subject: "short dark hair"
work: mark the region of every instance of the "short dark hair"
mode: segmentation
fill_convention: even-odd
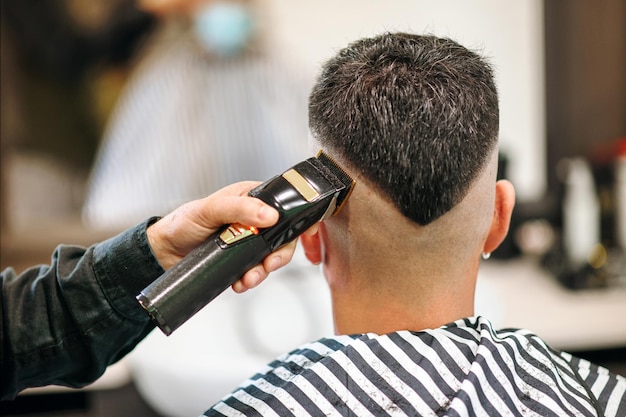
[[[309,108],[309,121],[311,132],[323,146],[334,152],[388,196],[405,216],[422,225],[428,224],[449,210],[464,197],[471,183],[482,169],[497,144],[499,117],[497,92],[491,67],[482,57],[449,39],[404,33],[386,33],[375,37],[362,39],[349,45],[326,63],[310,95]]]

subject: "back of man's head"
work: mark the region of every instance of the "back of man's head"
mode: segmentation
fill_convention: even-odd
[[[311,132],[322,148],[357,180],[353,193],[340,213],[322,223],[318,233],[301,238],[305,253],[312,262],[323,262],[326,278],[331,290],[336,330],[341,333],[394,331],[400,329],[417,330],[446,323],[473,314],[473,300],[480,253],[493,251],[506,235],[514,198],[512,186],[506,181],[496,183],[498,118],[498,99],[491,68],[481,57],[449,39],[400,33],[359,40],[342,50],[326,64],[310,95],[309,114]]]
[[[427,225],[447,212],[464,198],[471,184],[487,164],[496,147],[498,130],[498,98],[491,68],[479,55],[448,39],[402,33],[387,33],[376,37],[359,40],[342,50],[326,64],[310,96],[309,113],[311,132],[324,148],[329,149],[391,200],[406,217],[421,225]]]

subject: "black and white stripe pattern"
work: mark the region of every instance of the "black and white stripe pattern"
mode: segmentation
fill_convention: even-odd
[[[367,334],[326,338],[303,346],[277,359],[204,414],[207,416],[377,416],[556,416],[626,416],[626,379],[569,354],[555,351],[537,336],[525,330],[494,330],[490,321],[477,317],[460,320],[441,328],[418,332],[402,331],[385,335]]]
[[[203,197],[230,183],[245,180],[265,180],[307,157],[307,98],[312,78],[296,72],[281,60],[272,55],[253,55],[221,60],[207,55],[190,33],[174,29],[166,31],[156,41],[129,80],[108,126],[91,177],[83,212],[85,220],[92,226],[116,227],[129,225],[155,214],[164,214],[186,201]]]

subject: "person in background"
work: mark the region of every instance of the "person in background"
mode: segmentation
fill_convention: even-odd
[[[231,183],[244,180],[268,178],[298,162],[306,155],[307,116],[306,109],[307,79],[270,50],[265,36],[260,5],[253,1],[183,0],[140,0],[136,6],[159,19],[159,29],[145,46],[111,117],[93,167],[83,208],[83,216],[87,225],[98,228],[121,227],[156,212],[166,212],[185,201],[199,197]]]
[[[246,195],[256,182],[241,182],[226,187],[205,198],[186,203],[161,219],[153,217],[104,242],[85,248],[67,245],[57,246],[50,265],[35,266],[18,275],[9,267],[0,274],[0,352],[1,400],[12,399],[23,389],[53,384],[80,387],[95,381],[109,365],[119,360],[135,347],[155,326],[135,299],[135,295],[224,224],[236,222],[262,227],[272,226],[279,219],[276,210],[259,200]],[[232,286],[236,292],[242,292],[259,284],[271,272],[288,263],[296,244],[289,244],[268,256],[261,265],[254,267]]]
[[[205,416],[278,415],[413,415],[482,416],[516,415],[533,416],[626,416],[626,379],[582,359],[553,349],[529,330],[495,329],[486,317],[474,316],[474,296],[480,258],[496,249],[507,234],[515,197],[512,183],[496,180],[498,145],[498,97],[491,67],[482,57],[449,39],[403,33],[387,33],[351,43],[325,64],[308,100],[311,136],[357,181],[352,194],[340,214],[323,222],[317,232],[300,238],[306,255],[314,263],[321,263],[331,294],[336,335],[311,342],[277,358],[206,412]]]

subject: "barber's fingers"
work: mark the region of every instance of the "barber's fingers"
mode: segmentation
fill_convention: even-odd
[[[245,181],[227,186],[204,198],[186,203],[153,224],[147,230],[148,240],[153,251],[160,264],[167,270],[224,225],[232,223],[239,223],[260,228],[273,226],[278,219],[279,215],[276,209],[263,203],[260,199],[247,196],[247,193],[260,182]]]
[[[244,181],[227,186],[207,197],[198,201],[202,206],[202,210],[198,211],[198,223],[208,228],[217,228],[224,224],[228,224],[236,222],[257,227],[268,227],[276,223],[279,216],[277,211],[260,200],[247,195],[250,190],[260,182]]]
[[[266,257],[261,264],[257,265],[243,275],[243,277],[232,285],[233,290],[238,293],[242,293],[249,289],[256,287],[267,278],[270,273],[288,264],[292,259],[296,246],[297,239],[280,248]]]

